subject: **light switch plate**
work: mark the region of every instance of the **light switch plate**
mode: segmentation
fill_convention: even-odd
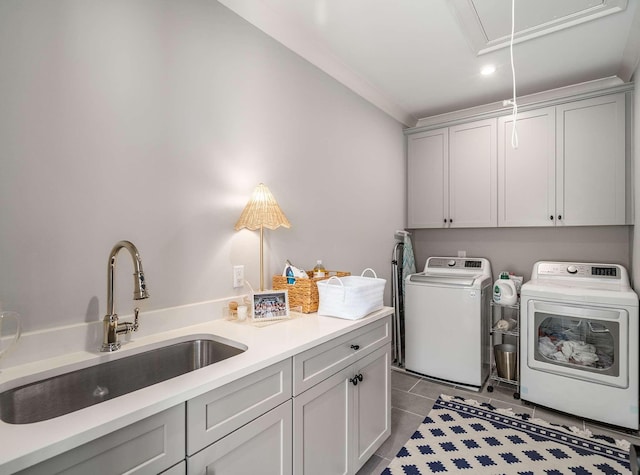
[[[244,286],[244,265],[237,265],[233,266],[233,288],[239,288]]]

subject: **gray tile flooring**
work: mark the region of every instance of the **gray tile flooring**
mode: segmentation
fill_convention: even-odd
[[[527,413],[534,417],[540,418],[552,423],[558,423],[583,429],[588,429],[595,433],[606,435],[619,439],[625,439],[633,443],[640,444],[640,438],[638,433],[631,434],[615,430],[615,428],[590,421],[586,421],[547,409],[534,406],[513,398],[514,386],[500,383],[492,384],[494,391],[488,393],[486,386],[479,392],[436,382],[407,373],[401,370],[392,369],[392,388],[391,405],[392,431],[390,436],[359,472],[358,475],[379,475],[395,456],[399,450],[415,431],[430,410],[440,394],[457,395],[483,402],[488,402],[497,407],[510,408],[516,413]]]

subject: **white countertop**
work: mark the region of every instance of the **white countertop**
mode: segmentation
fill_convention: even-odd
[[[244,353],[206,367],[60,417],[36,423],[17,425],[0,422],[0,474],[9,474],[40,462],[183,402],[334,338],[390,315],[394,309],[386,307],[364,318],[354,321],[314,315],[299,315],[295,318],[264,326],[255,326],[248,321],[242,322],[219,319],[175,329],[148,334],[134,334],[119,351],[109,354],[83,350],[9,367],[0,371],[0,391],[54,375],[90,366],[98,362],[125,357],[150,348],[164,345],[169,341],[185,341],[194,336],[205,337],[213,335],[248,346]],[[211,312],[210,307],[190,308],[189,313]],[[98,348],[92,341],[89,349]]]

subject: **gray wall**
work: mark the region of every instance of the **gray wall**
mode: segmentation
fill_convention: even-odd
[[[457,256],[458,250],[465,250],[470,257],[483,257],[489,259],[495,280],[501,271],[511,271],[529,280],[534,262],[543,260],[614,263],[624,265],[629,271],[630,263],[630,226],[603,226],[599,227],[535,228],[511,228],[414,230],[412,237],[418,270],[422,271],[427,258],[431,256]]]
[[[141,303],[143,311],[232,296],[232,265],[245,264],[247,280],[258,287],[258,232],[234,232],[233,227],[256,184],[266,182],[294,227],[266,232],[266,274],[279,273],[287,257],[300,267],[311,268],[321,258],[328,268],[357,272],[371,266],[387,279],[394,232],[404,224],[404,139],[401,125],[213,0],[6,0],[0,3],[0,202],[0,297],[3,307],[23,314],[25,331],[100,319],[105,312],[107,258],[113,244],[122,239],[132,240],[140,250],[152,298]],[[123,316],[132,312],[130,259],[122,253],[118,258],[116,310]]]

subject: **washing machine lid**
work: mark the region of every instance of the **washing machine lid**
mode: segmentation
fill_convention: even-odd
[[[479,289],[486,284],[487,280],[491,281],[491,267],[489,261],[483,258],[434,257],[429,257],[426,262],[424,272],[410,275],[406,280],[406,285],[430,285],[442,287],[457,288],[472,288]]]
[[[475,285],[477,280],[482,278],[482,276],[462,276],[424,273],[409,275],[408,282],[426,285],[441,285],[453,287],[471,287]]]

